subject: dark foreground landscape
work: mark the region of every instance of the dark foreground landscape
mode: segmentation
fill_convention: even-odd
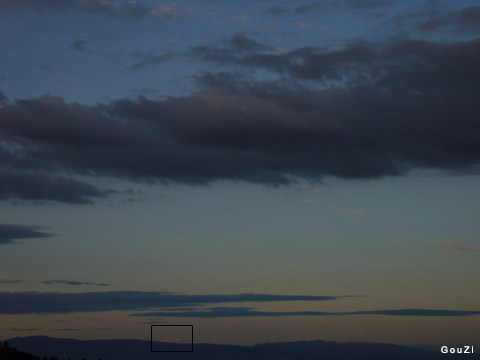
[[[150,342],[142,340],[96,340],[82,341],[71,339],[61,339],[42,336],[35,336],[31,337],[19,337],[8,340],[9,350],[2,349],[0,356],[2,360],[42,359],[45,355],[47,359],[54,357],[60,360],[75,359],[98,360],[119,360],[168,359],[227,359],[232,360],[241,359],[278,360],[297,359],[312,360],[316,359],[329,360],[410,360],[451,359],[465,358],[476,359],[476,355],[444,355],[440,353],[440,349],[436,352],[389,344],[369,343],[343,343],[319,341],[305,341],[261,344],[249,347],[243,346],[204,344],[194,344],[194,352],[168,352],[154,353],[150,352]],[[172,350],[181,349],[181,344],[157,344],[153,345],[167,347]],[[36,356],[30,357],[26,354],[19,354],[11,350],[13,348]]]

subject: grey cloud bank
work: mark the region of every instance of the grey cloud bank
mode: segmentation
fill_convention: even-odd
[[[357,43],[338,50],[326,51],[313,47],[295,49],[286,53],[273,53],[268,47],[239,34],[218,45],[197,46],[188,51],[188,56],[225,66],[227,71],[195,76],[199,89],[187,96],[153,100],[143,97],[116,100],[93,106],[65,102],[61,97],[47,95],[35,98],[5,101],[0,108],[0,199],[50,200],[71,203],[89,203],[120,191],[109,189],[105,190],[83,180],[82,176],[116,178],[137,181],[199,185],[223,180],[286,186],[299,179],[320,183],[325,176],[353,179],[403,175],[413,169],[432,169],[478,174],[480,157],[480,125],[478,121],[480,85],[480,40],[451,43],[405,40],[379,44]],[[268,82],[253,81],[241,73],[245,70],[266,69],[287,79]],[[143,66],[164,60],[152,56]]]

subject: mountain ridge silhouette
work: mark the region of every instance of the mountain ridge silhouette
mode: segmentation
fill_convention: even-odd
[[[170,359],[193,359],[197,360],[210,359],[241,360],[247,359],[270,360],[288,360],[292,359],[315,360],[319,359],[326,360],[416,360],[455,359],[463,357],[460,355],[453,356],[431,351],[392,344],[357,342],[347,342],[343,343],[319,340],[309,341],[274,342],[248,346],[213,344],[204,343],[194,344],[192,352],[175,353],[171,352],[158,353],[150,351],[150,341],[133,339],[87,340],[80,340],[65,338],[53,338],[45,336],[29,336],[9,339],[8,343],[19,350],[41,356],[54,356],[62,360],[70,358],[93,360],[125,360]],[[155,345],[171,351],[179,350],[185,344],[165,343],[155,342]]]

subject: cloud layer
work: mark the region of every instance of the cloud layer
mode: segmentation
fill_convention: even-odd
[[[440,317],[467,316],[480,315],[480,311],[472,310],[416,309],[400,309],[336,312],[312,311],[258,311],[250,307],[204,307],[209,305],[260,302],[325,301],[336,301],[354,296],[322,296],[300,295],[246,294],[239,294],[221,295],[217,294],[195,295],[161,292],[119,291],[109,292],[61,293],[33,292],[0,292],[0,314],[52,314],[115,311],[136,311],[129,316],[154,318],[163,317],[197,318],[246,317],[320,316],[375,315],[398,316],[419,316]],[[140,312],[144,310],[155,310],[146,312]]]

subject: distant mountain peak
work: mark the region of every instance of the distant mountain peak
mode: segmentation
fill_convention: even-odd
[[[161,342],[170,343],[174,343],[179,344],[181,343],[181,339],[177,337],[168,337],[162,340],[161,341]]]

